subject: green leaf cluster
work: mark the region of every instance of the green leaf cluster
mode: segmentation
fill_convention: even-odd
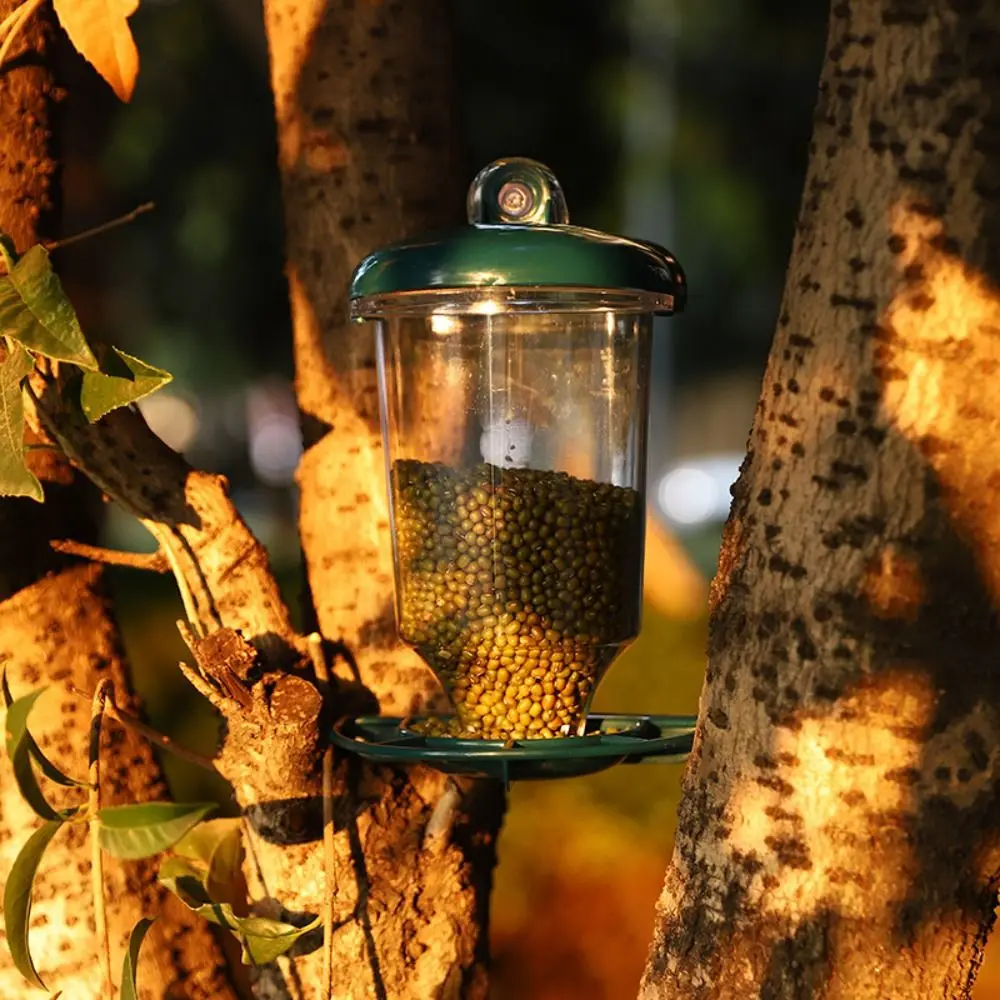
[[[170,374],[115,348],[93,350],[87,341],[74,310],[44,248],[38,244],[17,257],[9,240],[0,234],[0,254],[8,272],[0,278],[0,334],[5,350],[0,369],[0,496],[26,496],[40,502],[43,498],[42,486],[26,464],[24,442],[24,386],[38,356],[79,368],[83,374],[79,388],[79,405],[86,418],[92,423],[115,409],[135,403],[170,382]]]
[[[263,917],[240,915],[248,910],[241,889],[240,876],[242,857],[239,819],[220,819],[201,824],[174,847],[176,857],[168,858],[160,867],[158,879],[193,911],[205,919],[232,932],[241,943],[243,960],[246,964],[263,965],[288,951],[301,937],[321,926],[319,917],[302,927]]]
[[[87,784],[67,775],[48,759],[28,730],[29,715],[46,688],[38,689],[20,698],[13,698],[5,669],[0,671],[0,688],[5,709],[5,745],[22,798],[44,822],[23,845],[6,876],[3,893],[3,907],[6,936],[13,963],[27,981],[40,989],[47,989],[34,964],[28,945],[33,883],[47,846],[66,823],[86,821],[91,818],[81,806],[57,811],[44,796],[35,769],[51,781],[64,787],[87,788]],[[202,822],[216,804],[153,802],[104,808],[96,813],[99,844],[114,857],[129,859],[145,858],[173,848],[200,856],[208,852],[215,873],[208,882],[216,889],[232,882],[241,860],[238,826],[234,832],[231,820]],[[134,927],[125,959],[121,991],[122,998],[137,997],[135,978],[139,948],[152,920],[142,920]]]

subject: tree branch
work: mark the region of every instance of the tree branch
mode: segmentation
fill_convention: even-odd
[[[285,668],[305,655],[303,640],[296,634],[274,578],[265,549],[252,534],[229,497],[225,478],[196,470],[152,432],[136,408],[118,410],[90,425],[73,399],[74,385],[66,372],[55,376],[36,373],[28,383],[38,420],[74,464],[107,495],[140,520],[155,537],[177,576],[192,626],[204,636],[222,627],[241,631],[265,656],[271,666]]]
[[[49,543],[55,551],[66,554],[75,555],[94,562],[162,573],[169,572],[171,568],[167,559],[161,551],[150,553],[138,553],[108,549],[103,547],[67,539],[65,540],[53,540]]]

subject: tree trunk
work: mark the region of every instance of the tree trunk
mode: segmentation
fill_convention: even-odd
[[[806,187],[778,328],[713,587],[708,669],[695,750],[686,775],[674,857],[665,880],[642,998],[746,997],[905,1000],[967,997],[993,920],[1000,866],[998,796],[1000,716],[1000,397],[994,380],[1000,364],[1000,6],[972,0],[838,0],[833,7]]]
[[[315,618],[322,634],[347,648],[352,674],[375,696],[383,714],[412,714],[436,698],[437,683],[415,655],[397,641],[393,619],[390,545],[371,330],[348,325],[348,286],[353,267],[374,247],[447,222],[461,208],[464,193],[451,126],[451,65],[445,4],[432,0],[415,3],[356,4],[341,0],[268,0],[265,7],[284,194],[298,395],[307,447],[297,476],[301,490],[300,527]],[[364,837],[346,831],[338,871],[355,871],[356,885],[337,885],[338,907],[367,908],[357,932],[337,937],[339,995],[419,998],[486,997],[487,899],[503,802],[500,788],[485,783],[457,782],[425,769],[375,772],[342,761],[355,809],[370,795],[379,803],[363,813]],[[369,956],[367,966],[355,961],[360,948]]]
[[[120,704],[138,710],[130,696],[127,676],[101,568],[57,555],[48,543],[53,539],[94,540],[100,507],[99,493],[52,452],[35,452],[29,461],[46,486],[46,504],[14,499],[0,499],[0,657],[15,697],[47,684],[50,688],[31,715],[31,732],[50,758],[71,775],[86,778],[90,708],[87,696],[105,676],[113,680]],[[11,55],[13,63],[0,72],[0,225],[22,252],[40,239],[51,208],[57,166],[49,152],[50,112],[56,89],[44,62],[51,42],[47,22],[36,15],[29,23]],[[113,955],[121,956],[131,928],[143,914],[161,913],[143,951],[140,978],[143,998],[233,998],[222,957],[207,927],[156,885],[153,862],[124,863],[107,859],[104,873]],[[31,948],[46,984],[69,1000],[90,1000],[100,995],[89,876],[90,858],[85,826],[75,825],[62,830],[48,850],[35,885]],[[166,789],[149,745],[115,726],[105,726],[102,747],[104,804],[164,798]],[[38,820],[19,796],[7,757],[0,760],[0,868],[5,874]],[[11,998],[37,995],[14,968],[6,946],[0,948],[0,996]],[[69,804],[68,792],[45,787],[55,805]],[[0,0],[0,21],[16,6],[17,0]]]

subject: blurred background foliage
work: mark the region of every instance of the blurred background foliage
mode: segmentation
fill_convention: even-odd
[[[548,163],[561,178],[574,222],[661,241],[678,253],[692,286],[688,309],[657,336],[650,473],[650,511],[706,580],[712,574],[731,481],[742,453],[776,316],[804,172],[828,7],[821,0],[509,0],[504,5],[466,0],[454,4],[460,108],[468,175],[498,155],[528,155]],[[93,331],[175,373],[175,384],[144,407],[154,429],[198,464],[227,474],[244,514],[268,546],[293,607],[301,587],[292,475],[300,450],[294,400],[273,118],[259,4],[250,0],[146,0],[132,21],[143,61],[135,99],[124,107],[73,53],[63,52],[69,84],[63,229],[77,231],[152,200],[157,210],[129,227],[62,251],[58,261],[83,319]],[[634,997],[672,837],[681,768],[641,765],[582,779],[513,788],[493,906],[497,1000],[616,1000]],[[662,586],[650,588],[644,633],[611,672],[598,693],[597,709],[685,714],[697,711],[706,627],[701,596],[687,614],[662,595],[674,579],[665,569],[671,549],[654,549],[646,572]],[[181,609],[170,580],[116,570],[115,578],[128,650],[153,723],[192,748],[210,752],[216,738],[212,716],[182,683],[175,662],[185,654],[173,624]],[[174,791],[183,797],[226,796],[226,790],[168,759]],[[108,543],[150,549],[142,530],[109,508]],[[703,494],[668,494],[669,472],[706,458],[721,468],[682,481]]]

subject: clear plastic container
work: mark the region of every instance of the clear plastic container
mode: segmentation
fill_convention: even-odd
[[[448,734],[496,739],[527,739],[580,734],[594,690],[609,665],[639,632],[641,611],[648,379],[652,313],[661,305],[653,293],[594,288],[488,288],[392,293],[355,301],[354,315],[375,320],[395,568],[397,622],[401,638],[416,649],[440,680],[456,711]]]

